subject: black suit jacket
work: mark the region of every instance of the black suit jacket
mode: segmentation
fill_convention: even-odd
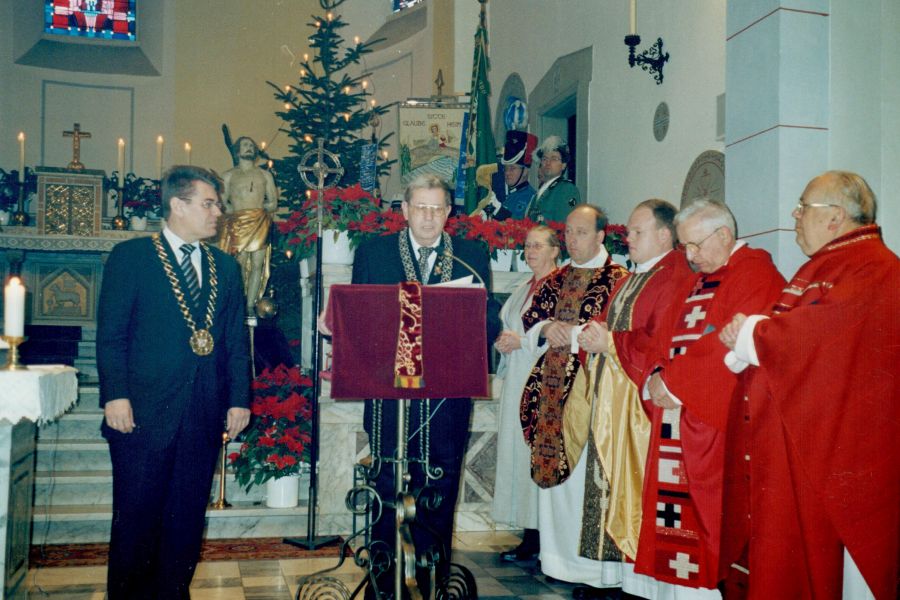
[[[214,339],[214,351],[205,357],[194,354],[189,345],[191,333],[181,312],[151,238],[147,237],[122,242],[113,249],[105,266],[99,302],[97,341],[97,360],[100,382],[100,404],[127,397],[131,402],[138,435],[130,434],[160,448],[173,438],[186,410],[191,412],[190,421],[199,434],[221,440],[225,415],[229,407],[248,407],[250,379],[248,341],[244,318],[244,298],[239,267],[233,258],[211,246],[218,277],[218,294],[211,332]],[[209,266],[205,252],[201,251],[203,279],[199,307],[193,313],[198,328],[203,328],[210,287]],[[177,258],[162,235],[161,240],[183,289],[187,290]],[[104,423],[102,427],[105,436],[120,435]]]
[[[352,284],[396,284],[407,280],[400,256],[398,239],[399,235],[409,235],[402,231],[401,233],[378,237],[367,241],[356,250],[352,273]],[[487,339],[489,346],[500,332],[499,305],[493,298],[490,288],[491,283],[488,251],[483,243],[452,237],[454,255],[472,267],[481,277],[487,287],[488,294],[487,311]],[[457,261],[453,261],[452,280],[472,275],[470,271]],[[428,283],[433,284],[440,282],[440,274],[433,268]],[[438,262],[443,250],[442,244],[438,249]],[[418,264],[414,257],[413,264],[418,274]]]

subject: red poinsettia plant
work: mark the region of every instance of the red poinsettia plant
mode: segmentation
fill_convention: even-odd
[[[606,228],[606,234],[604,242],[605,248],[611,255],[616,254],[626,256],[629,254],[627,239],[627,228],[625,225],[609,223]]]
[[[311,407],[313,392],[311,379],[298,368],[280,365],[272,369],[267,369],[260,373],[252,383],[253,397],[251,407],[251,422],[241,437],[242,444],[239,451],[228,456],[238,484],[248,489],[254,485],[259,485],[270,479],[299,474],[302,462],[309,462],[309,446],[311,442]]]
[[[368,216],[380,214],[379,200],[362,188],[360,184],[345,188],[331,188],[324,191],[322,202],[322,229],[339,232],[347,231],[352,248],[371,235],[358,228]],[[317,212],[317,192],[307,191],[307,197],[299,211],[293,211],[285,219],[278,222],[276,226],[280,235],[282,250],[289,250],[300,258],[311,256],[315,248],[318,227]]]

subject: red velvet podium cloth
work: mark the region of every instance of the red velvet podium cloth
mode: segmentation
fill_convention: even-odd
[[[479,288],[461,288],[426,286],[422,288],[423,327],[422,332],[424,388],[395,388],[394,365],[400,324],[399,289],[397,285],[357,285],[332,285],[325,319],[333,333],[331,396],[336,399],[380,398],[384,399],[464,397],[488,397],[486,322],[486,290]]]

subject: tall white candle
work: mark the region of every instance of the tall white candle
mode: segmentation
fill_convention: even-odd
[[[192,147],[189,141],[184,144],[184,149],[186,157],[186,164],[190,165],[191,164],[192,164],[191,156],[192,152]]]
[[[636,35],[636,0],[629,0],[629,11],[630,15],[629,26],[629,35]]]
[[[25,289],[18,277],[11,278],[4,291],[4,335],[12,337],[22,337],[24,333],[25,297]]]
[[[156,139],[157,161],[157,179],[161,179],[164,139],[160,134]]]
[[[125,163],[125,142],[123,138],[119,138],[117,146],[117,161],[118,183],[119,188],[123,188]]]
[[[19,145],[19,164],[18,175],[20,183],[24,181],[25,163],[25,136],[24,132],[19,132],[17,138]]]

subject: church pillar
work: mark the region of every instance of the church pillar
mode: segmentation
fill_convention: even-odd
[[[797,4],[798,8],[781,7],[769,0],[728,1],[726,27],[726,190],[728,204],[734,212],[742,235],[779,227],[793,229],[794,223],[791,213],[808,179],[829,168],[830,76],[829,1],[811,0]],[[752,239],[751,244],[769,250],[782,272],[789,278],[805,259],[795,244],[793,232],[779,232]]]

